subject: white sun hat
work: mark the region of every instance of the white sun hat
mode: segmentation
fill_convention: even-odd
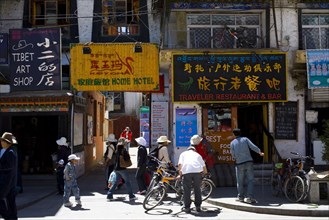
[[[80,160],[80,157],[78,157],[74,154],[72,154],[68,156],[68,160],[70,161],[71,160]]]
[[[140,145],[144,146],[144,148],[147,144],[147,143],[144,137],[139,137],[134,140]]]

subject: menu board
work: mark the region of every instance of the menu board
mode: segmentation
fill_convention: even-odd
[[[286,102],[284,103],[276,103],[275,106],[275,138],[278,139],[285,139],[292,140],[297,139],[297,129],[298,103],[296,102]]]

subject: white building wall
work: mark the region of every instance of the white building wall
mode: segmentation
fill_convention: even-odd
[[[298,117],[297,140],[275,140],[275,145],[276,145],[280,155],[283,158],[291,157],[290,151],[294,151],[305,155],[306,148],[305,137],[305,100],[304,91],[297,91],[294,89],[296,82],[292,79],[291,74],[295,58],[296,51],[298,48],[298,14],[296,8],[288,5],[284,5],[284,1],[276,1],[275,15],[277,28],[278,43],[279,49],[283,52],[287,52],[288,60],[287,58],[288,66],[288,101],[298,102]],[[271,48],[277,48],[276,40],[274,20],[273,14],[273,10],[271,8],[271,17],[270,26],[272,27],[270,33],[271,39],[270,44]],[[269,107],[269,131],[274,135],[274,104],[270,102]]]
[[[19,1],[11,0],[1,0],[0,3],[0,24],[1,30],[0,28],[1,33],[9,33],[9,29],[17,29],[22,28],[23,24],[23,16],[24,2],[23,0]]]
[[[79,34],[79,41],[80,43],[84,43],[91,42],[92,36],[93,17],[94,5],[94,0],[77,0],[77,10]]]

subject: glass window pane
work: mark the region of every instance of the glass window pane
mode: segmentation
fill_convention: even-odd
[[[303,28],[302,32],[303,38],[303,43],[302,41],[303,49],[318,49],[320,48],[319,37],[319,29],[317,28]]]
[[[236,24],[239,25],[259,25],[259,16],[257,15],[244,15],[240,16],[237,16],[236,20]]]
[[[188,15],[187,18],[187,23],[190,25],[205,25],[210,24],[210,16],[208,15]]]
[[[329,25],[329,15],[320,15],[320,23],[319,21],[320,25]]]
[[[319,19],[318,15],[302,15],[302,25],[318,25],[319,23],[318,19]]]
[[[233,15],[213,15],[212,18],[212,24],[215,25],[234,25],[235,23],[235,16]]]
[[[220,48],[231,49],[235,47],[235,38],[224,28],[214,28],[213,31],[213,38],[212,36],[213,44],[213,48]]]
[[[321,28],[321,48],[319,49],[329,49],[329,27],[327,28]]]
[[[211,29],[209,28],[191,28],[189,33],[190,39],[190,48],[211,48]]]

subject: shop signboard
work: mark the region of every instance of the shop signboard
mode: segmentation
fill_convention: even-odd
[[[146,140],[147,144],[145,147],[149,147],[150,133],[150,120],[149,122],[150,114],[150,110],[149,106],[141,106],[140,109],[140,136],[145,138],[144,139]]]
[[[41,28],[39,29],[11,29],[9,35],[9,55],[10,59],[11,91],[25,91],[48,90],[61,90],[61,33],[60,28]]]
[[[306,50],[307,69],[308,81],[308,87],[309,89],[320,88],[328,88],[329,86],[329,50],[327,49],[320,49],[318,50]]]
[[[152,92],[160,90],[159,77],[159,61],[158,48],[156,44],[144,43],[139,44],[133,43],[100,43],[96,44],[91,44],[87,46],[82,44],[71,44],[71,67],[71,84],[73,88],[79,91],[114,91],[137,92]],[[136,50],[136,45],[140,48]]]
[[[205,103],[250,102],[280,102],[287,101],[287,54],[282,52],[262,52],[256,53],[184,53],[172,55],[173,99],[174,102]]]
[[[190,145],[190,138],[194,135],[198,133],[197,126],[197,109],[195,108],[176,108],[176,147],[189,147]]]

